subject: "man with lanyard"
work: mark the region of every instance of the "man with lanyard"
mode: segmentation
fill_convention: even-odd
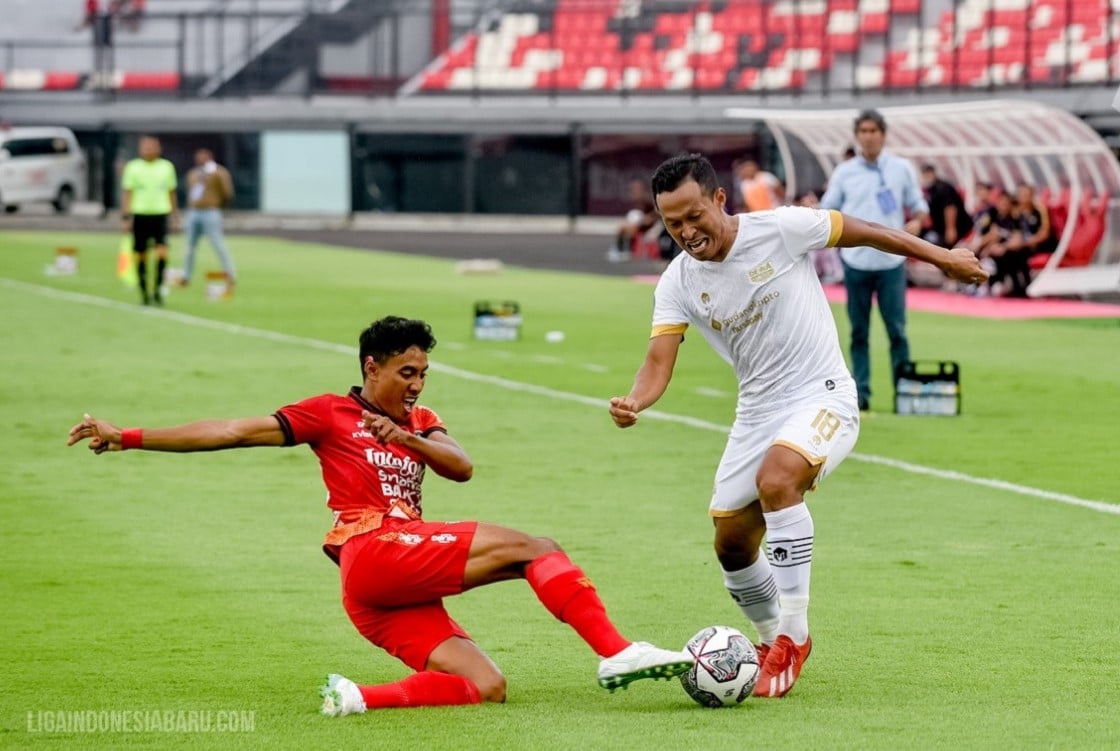
[[[908,160],[883,151],[887,124],[882,115],[873,109],[860,112],[855,121],[855,136],[860,148],[856,157],[837,165],[819,208],[839,210],[844,214],[919,236],[929,211],[912,165]],[[870,314],[873,298],[877,301],[888,336],[893,374],[910,359],[905,326],[905,298],[907,281],[904,257],[886,253],[870,247],[847,247],[841,249],[851,333],[850,348],[852,370],[857,386],[858,405],[861,411],[870,410],[871,380],[869,345]]]

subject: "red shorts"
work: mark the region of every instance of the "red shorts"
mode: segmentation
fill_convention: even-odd
[[[423,670],[434,647],[453,636],[470,639],[466,632],[449,617],[441,598],[462,592],[466,563],[478,522],[437,522],[389,520],[378,529],[352,538],[342,546],[340,560],[343,604],[351,620],[362,635],[415,670]]]

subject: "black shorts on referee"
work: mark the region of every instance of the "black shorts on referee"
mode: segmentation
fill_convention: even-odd
[[[156,246],[165,246],[167,242],[168,214],[159,215],[133,215],[132,226],[133,248],[134,252],[145,252],[149,247],[149,241]]]

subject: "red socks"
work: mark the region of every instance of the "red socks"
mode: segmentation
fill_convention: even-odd
[[[359,687],[367,709],[477,704],[482,702],[478,688],[468,679],[462,676],[430,671],[417,672],[401,681],[394,683]]]
[[[526,568],[526,579],[542,603],[557,619],[570,625],[585,642],[601,657],[613,656],[630,645],[630,641],[622,636],[608,618],[604,605],[596,593],[593,585],[581,569],[575,566],[564,552],[558,551],[536,558]]]

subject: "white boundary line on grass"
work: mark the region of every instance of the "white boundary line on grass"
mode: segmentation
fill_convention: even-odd
[[[141,308],[137,305],[0,277],[0,284],[6,287],[28,291],[46,297],[126,312],[131,315],[142,314],[165,319],[196,327],[353,356],[357,355],[356,347],[237,324],[233,324],[157,308]],[[1103,513],[1120,515],[1120,505],[1021,485],[992,478],[978,477],[959,472],[934,468],[881,456],[853,452],[849,457],[857,461],[890,467],[908,473],[970,484],[1080,507]],[[432,370],[463,379],[514,391],[601,408],[607,407],[607,400],[475,372],[433,362],[429,365]],[[688,416],[651,410],[642,412],[644,418],[676,423],[699,429],[727,434],[729,427]]]

